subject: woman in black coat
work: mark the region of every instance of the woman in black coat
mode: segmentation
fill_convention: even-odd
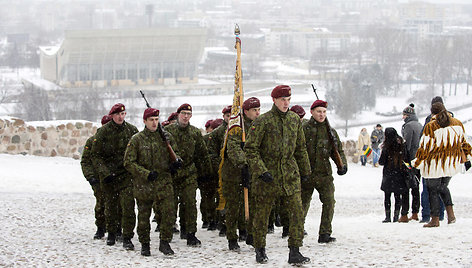
[[[406,169],[404,162],[407,162],[406,150],[403,141],[402,137],[399,136],[394,128],[389,127],[385,129],[385,138],[381,155],[379,160],[379,164],[384,166],[383,171],[383,177],[381,186],[381,190],[385,192],[385,197],[384,202],[386,218],[383,222],[391,222],[391,194],[394,193],[395,203],[393,222],[408,222],[409,198],[409,191],[405,181]],[[400,208],[401,210],[401,216],[399,220]]]

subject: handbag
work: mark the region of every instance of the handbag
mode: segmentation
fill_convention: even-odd
[[[415,189],[419,187],[419,182],[420,182],[417,170],[416,169],[411,167],[409,163],[403,162],[404,164],[404,170],[405,182],[408,188],[411,189]]]
[[[465,153],[463,149],[461,149],[461,156],[460,163],[462,164],[466,162],[467,162],[467,158]]]

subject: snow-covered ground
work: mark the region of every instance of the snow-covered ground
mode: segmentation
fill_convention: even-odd
[[[158,251],[158,233],[151,232],[151,257],[140,256],[140,246],[136,236],[132,240],[136,247],[135,251],[126,252],[120,244],[106,247],[105,240],[92,240],[95,229],[93,212],[94,198],[90,187],[82,175],[79,161],[60,157],[51,158],[16,155],[0,155],[0,267],[192,267],[256,267],[254,250],[241,242],[241,253],[230,252],[227,248],[227,241],[215,232],[199,229],[197,235],[203,243],[201,248],[186,247],[186,241],[175,236],[171,245],[176,253],[174,257],[166,257]],[[333,228],[337,242],[327,245],[317,244],[317,235],[321,206],[315,192],[305,227],[309,234],[305,239],[301,252],[312,260],[308,267],[472,267],[472,237],[470,229],[472,225],[472,174],[461,174],[454,177],[450,184],[457,220],[456,224],[448,225],[444,220],[439,228],[427,229],[417,222],[381,224],[384,217],[383,206],[383,192],[379,189],[382,169],[350,164],[348,175],[335,177],[336,193],[336,205]],[[288,256],[287,239],[281,239],[281,228],[276,228],[276,233],[267,235],[269,263],[264,267],[288,267],[287,260]]]

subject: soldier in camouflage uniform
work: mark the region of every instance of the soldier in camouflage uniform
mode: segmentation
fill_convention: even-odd
[[[131,240],[134,235],[134,229],[136,221],[135,210],[134,212],[135,203],[132,190],[132,183],[131,174],[123,167],[123,157],[128,143],[131,137],[138,132],[137,128],[124,120],[126,115],[125,106],[120,103],[116,103],[112,108],[109,113],[112,117],[112,121],[103,126],[97,131],[92,148],[92,156],[95,160],[95,167],[99,175],[101,186],[104,190],[106,203],[105,202],[106,228],[108,232],[107,245],[114,245],[119,224],[121,220],[123,231],[123,247],[128,250],[134,250],[134,246]],[[118,219],[118,203],[121,203],[122,213],[122,217]]]
[[[94,239],[99,239],[103,238],[106,231],[105,208],[105,204],[104,195],[103,191],[100,186],[100,182],[98,174],[97,174],[93,165],[93,160],[91,152],[93,141],[95,137],[91,136],[86,142],[82,155],[81,162],[81,166],[84,176],[91,186],[96,200],[95,209],[95,223],[97,227],[97,230],[94,236]],[[110,115],[104,115],[101,121],[102,126],[108,122],[112,119]]]
[[[280,85],[273,89],[271,94],[274,104],[271,110],[258,117],[253,123],[249,131],[247,140],[244,148],[252,176],[251,190],[254,200],[254,215],[253,222],[254,244],[256,252],[256,262],[265,264],[268,260],[265,250],[266,243],[265,239],[267,231],[269,214],[276,199],[282,199],[282,205],[287,207],[290,212],[290,224],[288,244],[290,250],[288,263],[297,264],[307,263],[311,260],[303,256],[299,250],[303,243],[303,211],[300,192],[300,179],[310,175],[308,154],[305,145],[305,138],[299,116],[289,110],[291,91],[290,86]]]
[[[133,136],[129,142],[124,158],[124,166],[133,175],[133,191],[138,207],[138,220],[137,231],[140,243],[142,244],[141,254],[144,256],[150,256],[150,219],[153,202],[157,204],[160,214],[166,216],[160,217],[160,241],[159,250],[166,255],[173,255],[174,253],[169,244],[172,239],[173,230],[173,225],[175,221],[174,206],[174,198],[171,171],[178,165],[175,163],[171,163],[165,142],[157,130],[159,121],[159,110],[153,108],[149,108],[144,111],[143,119],[145,126],[144,130]],[[176,150],[175,143],[172,149]]]
[[[315,188],[318,192],[320,201],[322,202],[322,211],[318,243],[327,243],[334,242],[335,238],[331,237],[332,229],[331,223],[333,218],[335,201],[334,196],[335,189],[333,181],[331,165],[329,161],[330,157],[334,159],[334,148],[329,140],[326,122],[326,112],[327,102],[320,100],[316,100],[312,105],[310,109],[312,116],[308,122],[303,124],[303,127],[306,139],[306,146],[310,160],[311,168],[311,178],[302,181],[302,200],[304,211],[304,216],[306,217],[314,190]],[[329,128],[333,136],[344,166],[344,169],[336,171],[340,175],[344,175],[347,171],[347,163],[338,134],[334,128]]]
[[[183,166],[173,177],[174,195],[180,204],[180,213],[179,211],[181,230],[181,238],[186,238],[188,246],[200,246],[202,242],[195,237],[197,229],[197,216],[196,199],[197,177],[206,178],[210,175],[212,170],[208,153],[203,137],[199,129],[191,125],[189,121],[192,115],[192,107],[188,104],[183,104],[178,109],[178,122],[167,126],[166,130],[171,133],[178,147],[181,148],[180,155],[183,161]]]
[[[225,160],[222,167],[222,179],[223,195],[226,201],[225,207],[226,211],[225,217],[227,230],[226,234],[229,249],[233,251],[239,251],[238,238],[237,231],[239,221],[245,221],[244,216],[240,219],[244,212],[243,187],[249,188],[250,174],[247,160],[244,152],[241,147],[242,139],[242,131],[235,131],[228,134]],[[243,104],[243,115],[244,129],[248,131],[253,121],[260,115],[260,101],[253,97],[246,100]],[[240,240],[246,240],[245,234]],[[243,231],[246,232],[246,230],[240,231],[240,236]]]

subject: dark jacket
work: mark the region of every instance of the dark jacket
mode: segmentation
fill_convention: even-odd
[[[374,129],[372,133],[371,134],[371,138],[372,148],[375,149],[379,149],[379,145],[384,141],[384,134],[383,130]]]
[[[407,188],[405,177],[406,179],[406,170],[403,164],[399,167],[395,167],[393,163],[393,159],[391,153],[384,148],[381,153],[380,159],[379,160],[379,164],[384,166],[383,171],[383,176],[381,186],[381,190],[385,192],[404,193],[408,191],[408,186]],[[406,152],[405,147],[401,153],[403,156],[403,161],[407,160]]]

